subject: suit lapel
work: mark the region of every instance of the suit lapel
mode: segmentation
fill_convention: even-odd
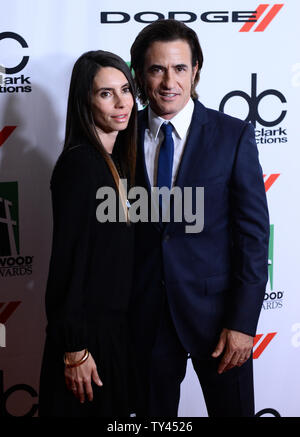
[[[148,215],[149,221],[151,218],[150,212],[151,210],[151,196],[152,188],[150,182],[146,164],[144,149],[144,143],[145,131],[148,127],[148,111],[146,107],[145,109],[139,112],[138,117],[138,147],[137,168],[139,171],[138,176],[136,181],[138,185],[145,187],[148,193],[149,198],[148,207]],[[164,229],[160,222],[151,222],[156,229],[160,232]]]
[[[210,142],[205,131],[204,126],[208,121],[206,109],[198,100],[194,101],[195,106],[191,122],[190,130],[185,147],[174,185],[179,187],[184,188],[185,184],[186,178],[192,174],[194,168],[201,159],[201,157],[208,146]]]

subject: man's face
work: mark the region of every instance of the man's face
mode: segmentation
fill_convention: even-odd
[[[146,53],[145,60],[143,80],[145,89],[151,107],[156,114],[168,120],[174,117],[187,103],[191,95],[191,87],[197,72],[198,66],[192,67],[192,58],[190,46],[185,40],[178,39],[170,42],[164,42],[158,41],[151,44]]]

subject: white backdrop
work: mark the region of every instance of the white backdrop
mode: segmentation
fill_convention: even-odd
[[[289,0],[260,4],[253,0],[191,0],[187,2],[165,0],[163,8],[161,0],[133,2],[85,0],[12,0],[1,9],[0,24],[0,185],[0,415],[35,415],[38,402],[38,384],[45,329],[44,296],[49,262],[52,227],[49,182],[53,166],[62,148],[68,90],[72,66],[79,55],[88,50],[103,49],[115,52],[129,62],[130,47],[137,33],[149,22],[161,18],[174,17],[187,22],[198,34],[204,54],[204,64],[198,89],[200,100],[208,107],[218,109],[225,96],[223,111],[246,120],[250,111],[250,119],[255,125],[261,164],[264,172],[271,222],[269,281],[259,323],[254,351],[256,414],[263,415],[300,416],[300,361],[299,234],[297,227],[300,221],[298,170],[300,157],[299,142],[300,54],[298,48],[300,33],[297,15],[300,11],[299,1]],[[189,365],[180,400],[180,416],[208,416],[193,369]],[[252,15],[254,22],[245,23]]]

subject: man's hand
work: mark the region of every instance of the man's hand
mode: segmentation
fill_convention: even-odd
[[[251,355],[251,351],[253,346],[253,337],[243,333],[236,331],[227,329],[223,329],[221,333],[219,341],[211,357],[218,358],[223,352],[223,355],[218,368],[218,373],[220,374],[236,366],[240,367],[243,364],[248,360]]]

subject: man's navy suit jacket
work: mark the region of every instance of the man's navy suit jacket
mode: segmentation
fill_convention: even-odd
[[[259,161],[253,125],[205,107],[196,100],[188,137],[175,183],[179,187],[204,187],[204,227],[201,233],[185,233],[186,222],[170,222],[161,226],[157,223],[137,223],[136,228],[136,259],[135,284],[133,299],[134,320],[136,332],[144,346],[151,348],[165,300],[167,299],[173,321],[179,337],[187,352],[199,357],[210,356],[216,345],[222,328],[232,329],[254,336],[264,296],[268,275],[269,218],[262,171]],[[139,112],[139,128],[136,179],[136,185],[150,189],[144,155],[144,134],[147,127],[147,109]]]

